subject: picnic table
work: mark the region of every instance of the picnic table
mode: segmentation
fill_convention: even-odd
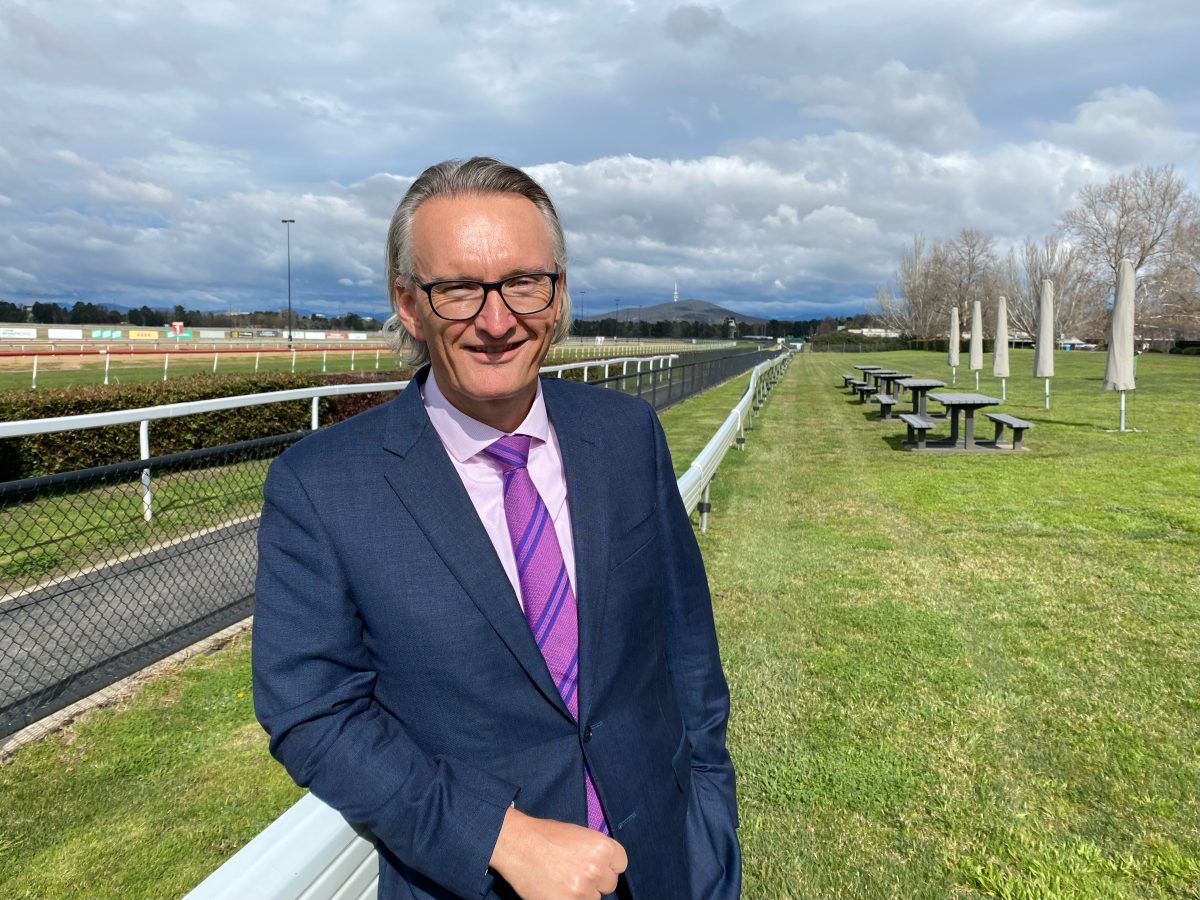
[[[913,413],[923,418],[927,418],[927,408],[926,395],[931,389],[945,386],[945,382],[935,379],[902,378],[896,381],[897,385],[910,391],[913,399]]]
[[[854,365],[853,368],[859,370],[863,375],[863,379],[865,380],[870,371],[880,370],[884,367],[877,365],[861,364],[859,365]]]
[[[889,394],[895,393],[895,389],[896,383],[902,379],[906,379],[914,377],[912,373],[905,373],[894,371],[895,372],[876,373],[883,383],[884,391]]]
[[[866,373],[869,378],[873,381],[877,388],[881,386],[882,380],[887,376],[895,374],[894,370],[878,369]]]
[[[977,409],[1002,403],[1001,399],[977,393],[929,393],[928,397],[944,405],[951,419],[951,430],[948,443],[952,446],[956,445],[959,437],[959,413],[964,415],[963,433],[963,448],[968,450],[975,449],[974,432],[974,414]]]

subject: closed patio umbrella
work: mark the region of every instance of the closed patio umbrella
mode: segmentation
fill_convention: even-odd
[[[1035,350],[1035,378],[1045,378],[1045,408],[1050,409],[1050,378],[1054,376],[1054,355],[1055,339],[1054,316],[1054,286],[1052,281],[1048,279],[1042,282]]]
[[[993,376],[1001,379],[1001,399],[1006,401],[1006,380],[1009,375],[1009,359],[1007,309],[1006,297],[1002,295],[998,298],[996,327],[994,337],[993,360]]]
[[[982,326],[981,303],[977,299],[972,305],[971,334],[969,346],[969,369],[975,372],[976,392],[979,388],[979,371],[983,367],[982,350]]]
[[[1120,392],[1120,431],[1125,432],[1125,391],[1135,389],[1134,365],[1135,277],[1132,263],[1127,259],[1121,259],[1118,269],[1115,300],[1112,312],[1110,335],[1104,385],[1104,390],[1115,390]]]
[[[948,345],[948,364],[952,370],[952,384],[956,383],[956,369],[960,362],[960,350],[961,336],[958,309],[956,305],[950,312],[950,331]]]

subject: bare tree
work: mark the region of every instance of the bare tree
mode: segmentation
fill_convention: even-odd
[[[1115,175],[1103,184],[1090,184],[1081,189],[1079,203],[1063,215],[1062,230],[1075,240],[1095,273],[1105,273],[1106,294],[1110,296],[1115,284],[1115,274],[1121,258],[1130,258],[1139,277],[1138,327],[1167,338],[1172,331],[1200,324],[1200,199],[1187,186],[1186,181],[1169,166],[1146,167]]]
[[[908,337],[925,338],[941,336],[945,330],[949,307],[948,292],[948,268],[945,246],[936,242],[929,244],[918,234],[913,240],[912,248],[904,249],[896,276],[896,288],[879,286],[876,297],[883,325]]]
[[[1093,266],[1106,266],[1114,275],[1122,258],[1129,258],[1137,271],[1160,268],[1171,256],[1200,212],[1196,197],[1172,166],[1140,168],[1126,174],[1118,173],[1102,184],[1088,184],[1081,189],[1079,203],[1063,215],[1062,230],[1074,238]]]
[[[960,316],[969,315],[971,305],[974,300],[986,301],[995,277],[996,260],[992,238],[970,227],[962,229],[956,237],[946,243],[946,252],[951,302],[959,307]]]
[[[1098,313],[1102,313],[1110,289],[1107,280],[1098,280],[1080,248],[1051,235],[1039,243],[1027,237],[1019,251],[1011,250],[999,273],[1004,286],[998,290],[1009,297],[1009,315],[1014,328],[1032,335],[1036,333],[1042,281],[1048,279],[1055,284],[1055,333],[1076,335],[1090,328]]]

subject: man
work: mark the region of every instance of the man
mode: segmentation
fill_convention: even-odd
[[[522,171],[487,158],[434,165],[416,180],[395,212],[388,238],[387,277],[398,349],[412,362],[428,361],[398,398],[299,442],[272,465],[265,487],[253,646],[256,714],[270,735],[271,750],[297,781],[379,838],[381,898],[596,897],[613,892],[638,899],[737,897],[740,883],[733,768],[724,744],[728,705],[703,566],[656,416],[646,404],[615,391],[537,376],[549,346],[570,328],[563,232],[548,195]]]

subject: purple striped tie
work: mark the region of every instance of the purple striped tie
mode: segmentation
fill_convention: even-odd
[[[483,452],[500,464],[503,470],[503,491],[505,515],[516,560],[525,616],[561,697],[574,718],[578,721],[578,631],[576,603],[552,519],[527,470],[527,464],[531,438],[525,435],[507,435],[490,444]],[[585,766],[586,795],[589,827],[605,834],[609,833],[594,784]]]

